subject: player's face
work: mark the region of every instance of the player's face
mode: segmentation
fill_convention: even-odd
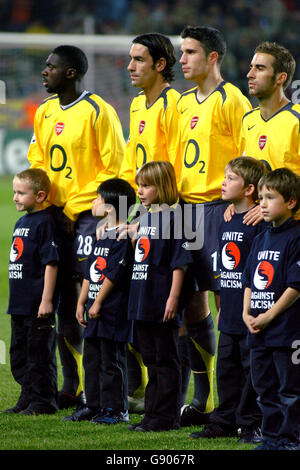
[[[149,52],[148,48],[142,44],[134,43],[130,50],[130,60],[129,64],[127,68],[130,73],[130,77],[132,86],[141,88],[146,89],[150,87],[154,84],[157,79],[158,73],[155,68],[152,57]]]
[[[222,183],[221,194],[222,192],[222,199],[225,201],[229,201],[233,202],[240,201],[245,195],[245,190],[244,181],[242,177],[231,170],[226,168],[225,173],[225,177]]]
[[[207,76],[209,71],[208,62],[205,52],[199,41],[195,39],[191,38],[185,38],[182,42],[181,50],[182,54],[180,60],[181,66],[182,64],[182,69],[185,79],[193,81],[198,82],[202,80]]]
[[[273,189],[269,189],[264,185],[259,193],[259,199],[261,212],[263,217],[266,222],[272,222],[273,226],[277,227],[283,224],[287,219],[291,217],[291,210],[295,205],[296,201],[292,200],[286,202],[283,197],[280,193]]]
[[[67,67],[66,66],[58,55],[51,53],[46,61],[46,66],[42,72],[43,84],[48,93],[59,93],[65,89],[67,83],[66,76]]]
[[[27,211],[28,213],[35,212],[37,208],[37,196],[30,185],[26,180],[22,180],[16,177],[13,180],[13,189],[14,195],[13,200],[16,205],[18,212]]]
[[[145,184],[140,182],[138,185],[138,189],[137,193],[139,197],[142,204],[147,208],[148,208],[152,205],[150,204],[154,204],[158,203],[158,194],[156,186],[152,185]]]
[[[247,75],[249,88],[249,94],[258,98],[258,99],[262,99],[270,97],[274,92],[276,88],[275,77],[273,66],[274,58],[272,55],[264,53],[256,53],[254,56],[250,65],[250,70]]]

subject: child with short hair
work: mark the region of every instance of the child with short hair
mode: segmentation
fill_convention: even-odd
[[[170,207],[178,203],[178,195],[174,168],[168,161],[154,161],[145,164],[140,168],[136,176],[136,182],[138,186],[138,195],[142,204],[148,211],[141,218],[139,222],[129,300],[129,318],[135,321],[135,327],[143,361],[148,369],[148,381],[145,393],[145,414],[141,423],[129,425],[128,429],[142,432],[178,429],[180,425],[181,383],[181,375],[180,362],[178,351],[178,332],[181,325],[181,319],[177,313],[181,311],[180,297],[185,270],[185,266],[192,261],[188,245],[179,231],[182,227],[182,220],[176,220],[176,213],[181,207]]]
[[[57,267],[59,258],[55,238],[54,224],[52,218],[43,205],[50,191],[50,181],[46,173],[40,169],[27,169],[17,174],[13,180],[14,202],[18,211],[28,212],[17,221],[15,225],[9,263],[9,301],[7,313],[11,315],[11,339],[10,352],[11,370],[14,378],[21,386],[21,394],[15,406],[6,410],[5,413],[19,413],[25,415],[50,414],[57,412],[57,385],[56,344],[55,314],[56,302],[55,290],[57,274]]]
[[[133,259],[133,248],[130,238],[117,240],[117,230],[119,225],[126,222],[129,209],[135,204],[136,198],[135,191],[128,182],[118,178],[113,178],[105,181],[98,186],[98,197],[93,203],[92,212],[95,217],[105,216],[107,223],[106,228],[99,234],[99,238],[95,243],[88,261],[88,265],[77,306],[76,317],[78,321],[84,328],[84,344],[83,363],[85,371],[85,382],[86,404],[76,410],[72,415],[65,417],[63,421],[78,421],[89,420],[94,423],[105,424],[115,424],[129,421],[128,408],[128,391],[126,353],[127,342],[132,339],[132,332],[133,322],[127,319],[129,290]]]
[[[219,403],[210,415],[210,422],[200,431],[190,435],[194,438],[209,438],[237,436],[240,428],[240,437],[242,442],[252,442],[260,438],[261,415],[256,401],[257,396],[253,389],[251,382],[249,349],[247,345],[247,329],[242,319],[243,303],[243,288],[241,278],[254,237],[267,227],[264,221],[256,226],[246,226],[243,222],[244,215],[255,206],[258,198],[257,191],[257,184],[266,171],[265,165],[257,159],[245,156],[236,158],[230,161],[225,168],[225,178],[222,184],[222,199],[234,205],[234,214],[230,222],[222,221],[219,230],[219,252],[221,272],[220,287],[220,311],[218,323],[219,334],[216,377]]]
[[[293,343],[300,338],[300,223],[292,218],[300,206],[300,177],[286,168],[279,168],[265,175],[259,182],[258,189],[261,212],[265,221],[272,224],[270,228],[255,238],[250,252],[243,278],[245,288],[244,299],[243,320],[247,326],[250,348],[250,362],[253,385],[259,397],[259,403],[262,413],[262,427],[263,443],[255,449],[262,450],[300,450],[299,435],[300,409],[300,365],[293,360]]]

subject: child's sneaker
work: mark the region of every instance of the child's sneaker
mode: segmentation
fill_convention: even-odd
[[[117,424],[121,422],[125,422],[128,423],[129,421],[129,415],[128,411],[123,412],[119,411],[116,411],[110,408],[108,408],[102,413],[104,414],[97,415],[92,418],[91,422],[97,424]]]

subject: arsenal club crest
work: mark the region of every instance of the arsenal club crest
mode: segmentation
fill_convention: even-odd
[[[259,146],[260,150],[263,150],[264,146],[265,147],[267,139],[267,136],[265,135],[263,135],[259,137]]]
[[[191,120],[190,126],[192,130],[194,129],[198,122],[199,118],[198,116],[194,116]]]
[[[141,120],[143,121],[140,121],[139,126],[139,134],[142,134],[144,130],[145,126],[145,121]]]
[[[63,122],[60,122],[56,123],[55,127],[55,131],[57,135],[59,135],[63,132],[64,128],[64,124]]]

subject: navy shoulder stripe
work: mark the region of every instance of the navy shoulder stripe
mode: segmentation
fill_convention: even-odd
[[[223,105],[227,97],[226,90],[225,92],[224,86],[226,82],[224,81],[220,83],[220,84],[215,91],[219,91],[220,92],[222,97],[223,103]]]
[[[255,108],[249,111],[243,116],[242,121],[243,121],[245,117],[258,110],[260,108]]]
[[[82,99],[87,101],[93,106],[96,111],[96,114],[95,123],[100,113],[100,108],[98,104],[91,98],[92,93],[86,93]]]
[[[51,100],[58,99],[58,95],[57,94],[52,96],[48,98],[47,98],[42,102],[40,103],[38,107],[39,107],[45,104],[49,101]]]
[[[287,106],[286,110],[292,113],[299,121],[300,123],[300,113],[297,111],[293,109],[292,108],[293,104],[292,102]]]

